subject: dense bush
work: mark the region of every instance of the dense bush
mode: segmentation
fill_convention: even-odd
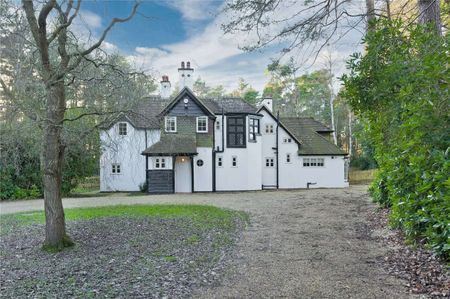
[[[3,126],[0,130],[1,137],[0,142],[1,155],[0,164],[0,199],[21,199],[38,198],[43,197],[42,178],[40,167],[40,129],[32,122],[23,121],[7,126]],[[62,192],[65,196],[84,178],[98,173],[99,141],[98,133],[94,131],[90,135],[85,138],[84,142],[72,142],[72,138],[77,138],[68,136],[66,138],[67,144],[64,159],[62,186]],[[69,127],[73,130],[76,128]]]
[[[450,139],[449,98],[449,34],[442,38],[419,26],[405,30],[405,26],[399,22],[393,23],[383,21],[377,24],[376,30],[368,34],[365,40],[367,46],[365,55],[355,54],[349,62],[350,74],[343,77],[346,97],[356,113],[367,121],[366,134],[374,146],[376,159],[380,169],[378,176],[371,186],[371,192],[375,200],[384,206],[391,206],[391,222],[394,226],[402,228],[410,241],[422,242],[444,257],[450,257],[450,182],[449,143]]]

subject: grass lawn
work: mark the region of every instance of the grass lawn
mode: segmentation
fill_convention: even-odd
[[[65,209],[65,216],[66,222],[81,220],[85,220],[103,217],[154,217],[164,219],[183,218],[192,220],[195,223],[205,228],[212,228],[219,226],[222,228],[232,228],[235,219],[239,218],[245,222],[249,221],[246,213],[202,205],[116,205],[114,206],[82,208]],[[8,233],[17,226],[21,226],[33,224],[45,224],[45,216],[43,211],[37,212],[19,213],[0,216],[0,225],[2,233]]]
[[[43,212],[21,213],[1,216],[0,255],[2,266],[0,273],[0,283],[3,297],[14,298],[36,297],[41,298],[64,298],[68,297],[83,298],[96,297],[121,298],[184,298],[189,297],[195,289],[216,283],[220,279],[233,255],[233,247],[249,219],[246,213],[202,205],[126,205],[118,206],[66,209],[67,232],[75,242],[75,246],[60,252],[49,253],[41,249],[44,234],[45,218]]]

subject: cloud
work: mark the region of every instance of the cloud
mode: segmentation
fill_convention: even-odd
[[[213,18],[216,10],[217,10],[217,6],[218,0],[186,0],[182,1],[178,0],[169,0],[163,3],[167,4],[166,5],[179,11],[182,15],[185,20],[190,21],[194,21],[205,20]]]
[[[190,61],[195,70],[194,78],[200,76],[209,85],[223,85],[229,92],[237,87],[239,78],[243,78],[261,93],[269,78],[265,72],[267,65],[271,62],[271,58],[276,58],[280,57],[279,51],[283,48],[283,44],[275,45],[259,51],[248,53],[240,50],[238,46],[243,46],[255,39],[254,33],[248,34],[224,35],[220,25],[228,20],[229,16],[221,14],[216,16],[214,20],[196,34],[188,36],[186,40],[177,43],[162,45],[156,48],[137,47],[134,52],[126,57],[135,66],[156,76],[169,75],[171,82],[175,84],[178,80],[177,69],[181,61]],[[362,35],[357,31],[353,31],[343,37],[339,36],[347,30],[344,26],[336,34],[328,46],[324,48],[321,54],[316,57],[312,46],[299,48],[289,53],[283,58],[282,62],[293,56],[300,67],[298,74],[306,73],[326,67],[327,56],[331,55],[333,61],[333,71],[337,78],[345,72],[345,61],[350,54],[361,49],[360,41]],[[204,7],[211,5],[211,1],[201,1],[194,0],[186,2],[178,1],[169,2],[183,13],[183,17],[190,20],[198,20],[204,17]],[[284,10],[276,17],[281,18],[285,17],[286,11]],[[299,7],[290,7],[291,12]],[[203,15],[197,15],[200,11]],[[277,30],[273,26],[271,30]]]
[[[100,28],[102,25],[102,18],[98,15],[90,11],[86,10],[80,10],[78,17],[79,23],[83,24],[88,28],[92,30],[96,30]]]

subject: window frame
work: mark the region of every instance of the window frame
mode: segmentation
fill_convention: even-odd
[[[216,166],[219,168],[222,168],[223,166],[223,156],[217,156],[217,160],[216,164],[217,162]]]
[[[118,125],[118,135],[121,136],[126,136],[128,132],[128,126],[126,122],[119,122]],[[124,133],[126,134],[122,134],[122,130],[124,127]]]
[[[291,164],[292,162],[292,158],[291,153],[286,153],[286,163]]]
[[[221,124],[220,120],[217,119],[215,122],[215,129],[217,130],[221,130]]]
[[[303,158],[302,161],[302,166],[305,167],[310,167],[310,158]]]
[[[257,140],[256,135],[257,137],[260,133],[260,120],[257,118],[249,118],[248,131],[248,140],[254,142],[258,141]]]
[[[232,157],[231,161],[232,159],[231,167],[236,168],[238,167],[237,156],[232,156],[231,159]]]
[[[167,169],[167,163],[166,158],[158,157],[154,159],[154,169]]]
[[[165,119],[165,132],[170,133],[176,133],[177,131],[177,117],[175,116],[166,116]],[[172,129],[168,127],[168,122],[170,121],[173,120],[174,122],[174,130],[170,130]]]
[[[266,157],[265,160],[265,167],[269,168],[273,168],[275,165],[275,161],[274,157]]]
[[[231,116],[227,116],[227,128],[226,132],[227,136],[227,148],[246,148],[246,119],[245,115],[233,115]],[[230,135],[235,135],[235,140],[237,140],[239,136],[243,135],[242,136],[242,144],[231,144]],[[237,122],[238,120],[242,120],[242,125],[238,125]],[[239,128],[242,127],[242,132],[238,132],[238,128]],[[234,119],[235,123],[233,124],[229,121],[233,119]],[[235,127],[234,131],[230,131],[231,127]]]
[[[325,167],[325,158],[317,158],[317,167]]]
[[[325,158],[319,157],[316,157],[312,158],[303,158],[302,165],[304,167],[314,167],[316,168],[321,167],[325,167]]]
[[[265,126],[265,134],[274,134],[274,126],[275,125],[271,124],[266,123]]]
[[[111,174],[115,175],[119,175],[122,174],[121,169],[121,164],[119,163],[112,163],[111,166]]]
[[[292,138],[288,136],[289,137],[284,137],[283,139],[283,143],[292,143]]]
[[[208,133],[208,117],[206,116],[199,116],[197,117],[196,118],[196,132],[199,133]],[[201,120],[205,120],[205,130],[199,130],[199,121]]]

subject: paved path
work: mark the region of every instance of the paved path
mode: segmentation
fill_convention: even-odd
[[[366,214],[375,207],[369,200],[365,186],[357,186],[346,189],[327,189],[233,193],[169,195],[129,197],[72,198],[64,200],[64,208],[125,204],[181,203],[196,204],[206,204],[246,211],[251,214],[251,225],[245,230],[239,243],[229,272],[221,285],[200,290],[193,297],[214,298],[409,298],[403,286],[404,282],[396,279],[384,272],[376,262],[387,250],[370,237],[366,224]],[[43,210],[43,200],[8,202],[0,204],[0,214],[28,211]]]

